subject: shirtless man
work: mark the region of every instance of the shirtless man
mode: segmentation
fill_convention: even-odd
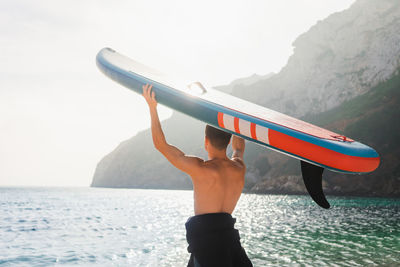
[[[161,127],[157,111],[157,104],[154,91],[151,91],[152,85],[143,85],[143,95],[149,107],[151,118],[151,127],[153,142],[156,149],[163,154],[171,164],[191,177],[194,190],[194,208],[195,216],[189,218],[185,225],[187,232],[188,250],[191,254],[188,266],[210,267],[215,266],[221,267],[230,266],[252,266],[252,265],[240,243],[239,233],[234,227],[235,220],[231,215],[240,197],[244,184],[244,179],[246,168],[243,158],[245,143],[242,138],[233,135],[232,142],[233,155],[230,160],[226,155],[226,150],[232,135],[208,125],[206,125],[204,149],[208,152],[208,160],[204,160],[197,157],[185,155],[181,150],[167,143]]]

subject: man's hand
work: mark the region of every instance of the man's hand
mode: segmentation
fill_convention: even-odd
[[[155,98],[155,92],[150,89],[152,89],[152,85],[147,84],[142,86],[143,92],[143,94],[142,94],[146,101],[150,109],[155,109],[157,105],[157,102]]]
[[[233,135],[232,140],[232,148],[233,152],[232,156],[232,160],[234,160],[238,162],[244,166],[243,156],[244,154],[245,146],[245,142],[243,138]]]

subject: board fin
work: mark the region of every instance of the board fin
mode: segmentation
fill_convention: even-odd
[[[324,168],[309,163],[301,160],[301,170],[303,178],[304,183],[308,192],[313,200],[321,207],[327,209],[331,207],[325,196],[323,192],[322,185],[322,176]]]

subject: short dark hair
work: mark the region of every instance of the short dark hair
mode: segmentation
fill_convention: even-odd
[[[205,135],[213,146],[219,150],[221,150],[226,149],[230,141],[232,134],[221,130],[216,128],[209,125],[206,125],[205,131]]]

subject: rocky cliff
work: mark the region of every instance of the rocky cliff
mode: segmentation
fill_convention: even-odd
[[[382,162],[379,170],[371,174],[359,176],[346,176],[326,171],[324,182],[325,191],[329,194],[369,195],[380,196],[400,196],[400,149],[398,144],[400,128],[393,128],[398,125],[400,80],[396,73],[400,64],[400,0],[358,0],[347,10],[332,15],[316,24],[307,32],[298,37],[293,44],[294,52],[283,69],[277,74],[265,76],[254,76],[239,80],[218,89],[232,94],[349,136],[376,148],[382,157]],[[101,160],[96,169],[91,186],[149,188],[176,188],[187,189],[191,188],[191,182],[184,174],[174,169],[152,147],[150,132],[146,130],[119,145],[116,149]],[[298,161],[248,142],[246,153],[246,161],[248,168],[246,179],[246,190],[259,193],[304,193],[305,189],[300,177],[300,171]],[[187,153],[205,156],[203,149],[203,136],[204,124],[175,112],[163,125],[168,141],[178,146]]]
[[[330,15],[329,17],[313,26],[309,31],[299,36],[293,43],[294,51],[287,64],[280,72],[269,79],[261,81],[248,87],[244,86],[235,88],[233,94],[284,113],[300,117],[310,113],[325,111],[368,91],[372,87],[389,78],[400,64],[400,0],[358,0],[348,10]]]

